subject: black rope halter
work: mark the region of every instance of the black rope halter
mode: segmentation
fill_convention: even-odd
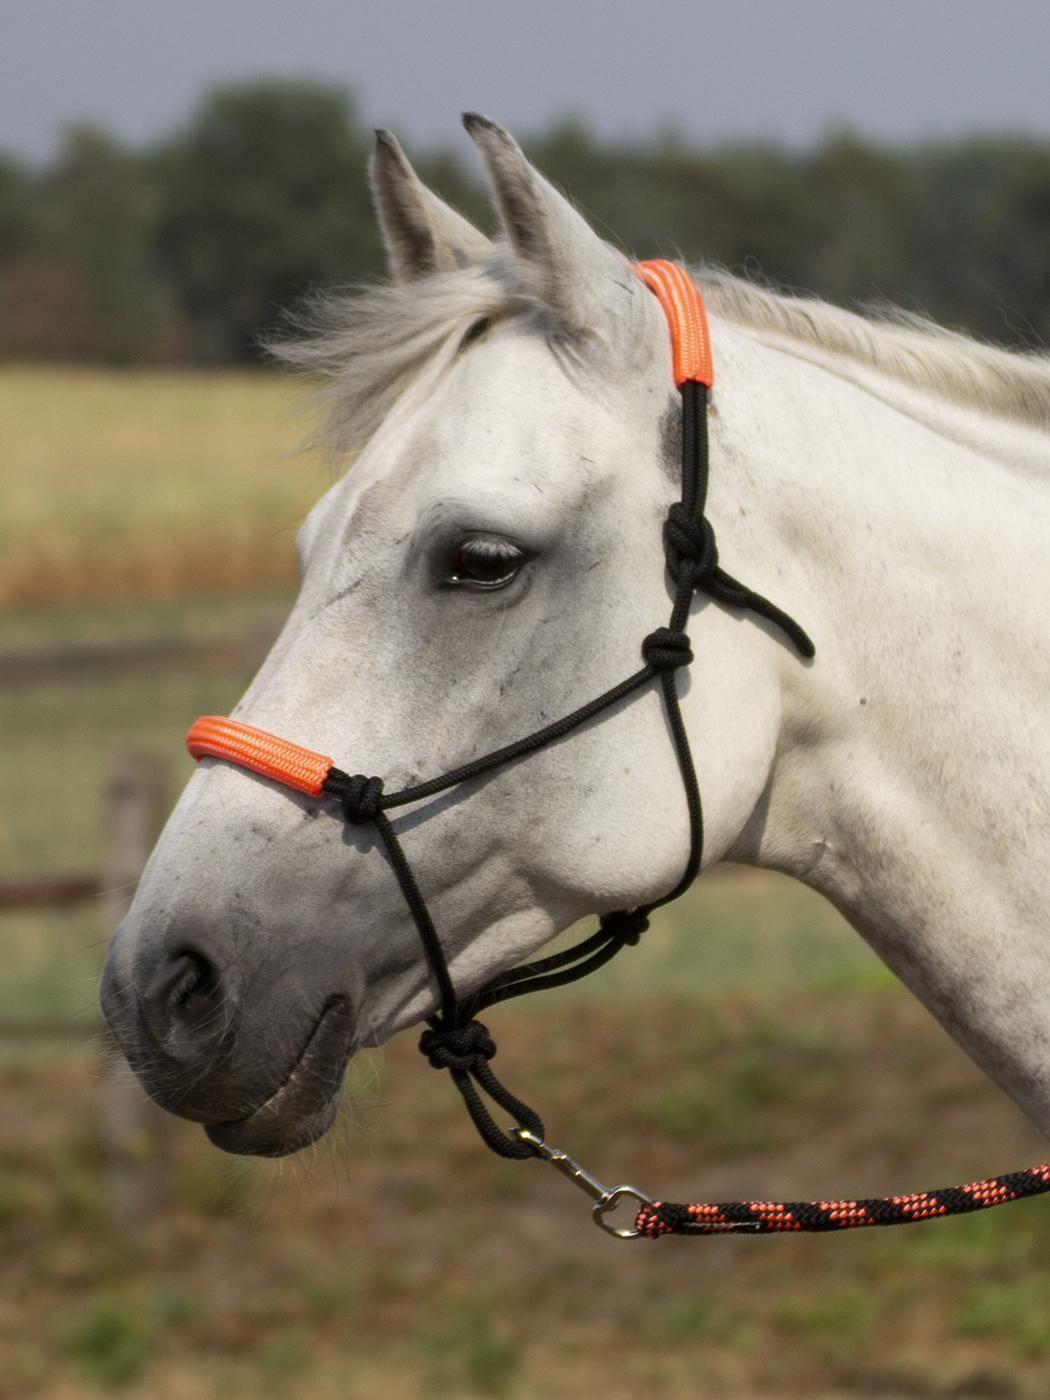
[[[624,947],[637,944],[653,910],[678,898],[689,888],[700,869],[703,850],[703,823],[699,787],[678,697],[676,672],[694,660],[686,628],[694,594],[702,591],[721,602],[753,612],[782,630],[803,657],[813,657],[815,647],[800,626],[772,603],[733,579],[720,567],[713,527],[704,514],[708,482],[707,386],[691,379],[681,385],[683,422],[680,499],[671,506],[663,529],[667,567],[675,589],[670,621],[642,638],[642,666],[635,673],[569,714],[523,738],[438,777],[392,793],[384,793],[382,779],[330,769],[322,789],[341,800],[344,817],[353,824],[371,824],[379,836],[418,931],[439,999],[439,1011],[430,1018],[419,1045],[431,1066],[449,1071],[485,1144],[501,1156],[520,1159],[538,1155],[532,1139],[544,1139],[544,1127],[538,1115],[504,1086],[490,1066],[497,1046],[477,1014],[502,1001],[577,980],[602,966]],[[569,949],[504,972],[462,1000],[457,998],[442,946],[428,907],[386,812],[429,797],[516,760],[530,756],[654,681],[659,680],[687,803],[690,830],[689,851],[680,879],[666,895],[635,909],[614,911],[601,917],[598,931]],[[509,1114],[523,1132],[506,1132],[497,1125],[479,1090]]]

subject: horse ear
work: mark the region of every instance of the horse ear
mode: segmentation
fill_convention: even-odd
[[[476,113],[465,113],[462,122],[482,154],[502,224],[515,255],[517,269],[526,289],[540,300],[563,326],[570,330],[595,329],[607,308],[611,279],[624,286],[627,260],[597,235],[572,205],[530,164],[513,138],[499,125]]]
[[[395,137],[388,131],[378,130],[369,170],[371,185],[391,272],[396,281],[406,281],[440,271],[452,271],[487,258],[493,249],[490,240],[424,185],[407,159]]]

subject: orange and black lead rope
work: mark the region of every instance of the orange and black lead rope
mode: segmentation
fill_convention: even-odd
[[[751,1233],[827,1232],[858,1228],[916,1223],[941,1217],[966,1214],[1050,1191],[1050,1162],[965,1185],[899,1196],[850,1200],[795,1202],[747,1201],[684,1204],[656,1202],[640,1207],[634,1225],[640,1237],[657,1238],[669,1235],[706,1235],[736,1231]]]

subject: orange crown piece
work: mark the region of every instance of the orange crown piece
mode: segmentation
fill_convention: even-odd
[[[225,760],[312,796],[318,796],[333,763],[330,758],[265,731],[226,717],[209,715],[199,717],[189,729],[186,742],[188,750],[194,758],[212,757]]]
[[[692,278],[678,265],[663,258],[635,263],[634,270],[656,296],[667,318],[672,340],[674,381],[677,387],[688,381],[697,381],[710,388],[713,383],[713,367],[706,310],[701,293]]]

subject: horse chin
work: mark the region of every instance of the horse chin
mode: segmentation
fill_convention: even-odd
[[[349,1005],[344,998],[335,998],[327,1004],[302,1054],[286,1080],[268,1100],[243,1118],[206,1124],[205,1132],[214,1145],[231,1154],[276,1157],[288,1155],[307,1147],[325,1134],[335,1120],[343,1077],[352,1052],[352,1022]]]

